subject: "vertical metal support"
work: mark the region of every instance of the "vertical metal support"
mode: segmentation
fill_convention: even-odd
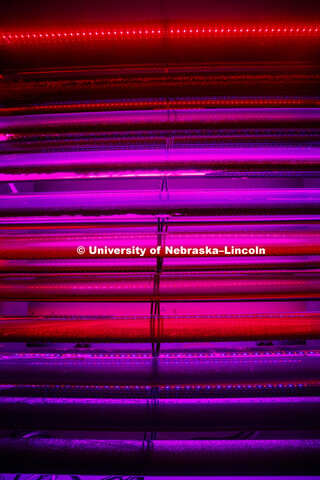
[[[161,273],[163,264],[163,257],[157,257],[156,262],[156,269],[154,274],[153,297],[151,303],[150,320],[151,336],[154,341],[152,343],[152,353],[154,357],[158,357],[160,350],[160,343],[158,342],[160,330],[160,308],[159,293]],[[164,247],[164,238],[165,218],[158,218],[157,223],[157,246]]]
[[[161,344],[159,340],[161,329],[161,320],[160,307],[159,292],[161,275],[163,264],[163,257],[161,256],[156,258],[156,269],[154,274],[153,297],[150,310],[150,330],[152,341],[152,345],[153,367],[155,375],[156,376],[158,368],[158,356],[159,358]],[[167,217],[159,218],[157,220],[157,246],[164,247],[165,243],[165,233],[167,232],[168,226],[166,223]],[[159,387],[151,387],[151,396],[150,400],[152,409],[157,409],[159,400]],[[156,439],[157,432],[144,432],[144,441],[151,441]],[[168,191],[167,177],[163,177],[161,181],[160,190],[161,192]]]

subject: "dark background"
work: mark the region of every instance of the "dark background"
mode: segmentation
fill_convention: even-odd
[[[118,22],[129,22],[162,21],[166,19],[194,21],[209,20],[217,23],[227,21],[251,22],[255,21],[264,22],[290,23],[317,22],[320,17],[320,0],[308,0],[292,1],[270,0],[266,1],[252,0],[241,1],[237,0],[92,0],[11,0],[2,3],[0,19],[0,28],[5,30],[23,28],[52,27],[65,25],[94,24]]]

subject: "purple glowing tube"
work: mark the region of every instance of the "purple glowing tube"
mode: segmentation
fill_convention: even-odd
[[[305,213],[319,213],[320,197],[320,189],[314,188],[296,189],[259,188],[261,189],[235,190],[230,189],[218,190],[203,190],[199,191],[179,190],[168,192],[144,191],[121,191],[54,193],[39,193],[8,195],[1,195],[0,216],[39,215],[71,215],[75,214],[86,215],[145,214],[208,215],[239,214],[250,215],[257,213],[264,214]]]
[[[8,154],[2,155],[0,170],[0,179],[17,178],[23,174],[27,175],[25,179],[30,175],[50,173],[50,178],[68,178],[73,171],[87,176],[91,172],[120,172],[123,177],[140,169],[140,176],[143,172],[153,175],[165,172],[171,174],[177,171],[183,174],[209,173],[213,171],[228,168],[244,170],[277,168],[298,169],[319,168],[320,148],[316,146],[242,146],[219,146],[207,148],[181,149],[167,149],[114,150],[78,152],[38,153],[22,153],[14,155]],[[60,172],[70,172],[68,175]]]

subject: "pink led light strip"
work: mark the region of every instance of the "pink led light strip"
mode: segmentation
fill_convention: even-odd
[[[295,25],[279,26],[275,25],[267,26],[258,25],[250,26],[196,26],[192,27],[188,26],[172,27],[166,28],[153,26],[149,27],[132,27],[128,28],[122,27],[112,28],[101,30],[94,29],[88,30],[59,31],[51,32],[47,31],[41,32],[25,32],[21,33],[3,32],[0,38],[2,44],[7,43],[42,41],[49,41],[80,40],[109,39],[160,38],[188,38],[207,37],[211,38],[218,37],[288,37],[292,37],[319,36],[320,28],[318,25]]]

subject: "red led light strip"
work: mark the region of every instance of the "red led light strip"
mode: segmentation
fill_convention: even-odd
[[[57,42],[67,40],[84,40],[105,39],[164,38],[188,38],[207,37],[211,38],[220,37],[279,37],[277,36],[292,37],[319,36],[320,28],[318,25],[294,25],[280,26],[276,25],[232,26],[228,25],[224,26],[184,26],[164,28],[155,26],[147,27],[123,27],[100,29],[64,31],[45,32],[25,32],[21,33],[3,32],[0,37],[3,43],[8,43],[42,41],[53,41]]]
[[[187,109],[210,108],[235,108],[258,107],[316,107],[320,106],[320,100],[316,99],[288,98],[260,98],[242,99],[195,99],[173,100],[160,99],[116,101],[88,103],[76,103],[32,106],[8,108],[2,108],[1,115],[20,115],[38,113],[77,112],[78,111],[99,111],[141,109],[168,109],[172,108]]]

